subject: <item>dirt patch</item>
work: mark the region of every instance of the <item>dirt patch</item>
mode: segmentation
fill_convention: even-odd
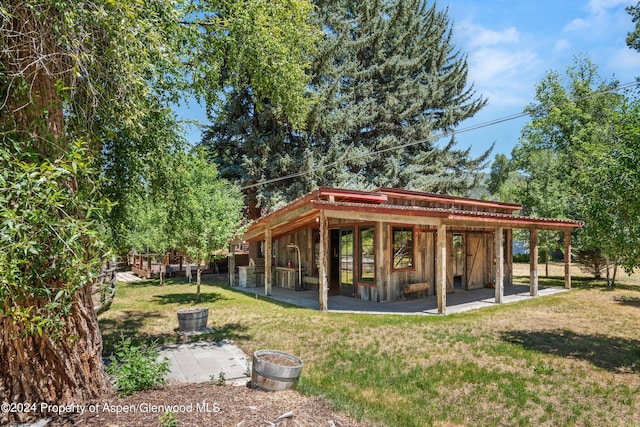
[[[325,425],[346,426],[366,426],[342,414],[334,412],[326,402],[320,399],[304,396],[292,390],[270,393],[234,386],[218,386],[208,383],[186,385],[175,385],[156,390],[142,392],[130,397],[121,398],[116,395],[106,396],[102,399],[85,404],[85,414],[55,419],[50,426],[139,426],[160,425],[162,417],[174,417],[180,426],[317,426]],[[173,415],[165,415],[169,411]]]

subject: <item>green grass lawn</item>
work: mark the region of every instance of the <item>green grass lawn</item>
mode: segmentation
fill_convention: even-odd
[[[249,354],[258,349],[276,349],[290,352],[300,357],[305,364],[298,387],[299,392],[327,397],[336,407],[372,425],[407,426],[589,425],[598,426],[638,426],[640,422],[640,286],[632,280],[622,280],[616,289],[608,289],[603,283],[576,276],[572,292],[450,316],[388,316],[324,313],[264,300],[215,283],[204,282],[201,306],[210,307],[209,326],[216,330],[208,338],[233,340]],[[180,279],[170,279],[164,287],[152,282],[119,284],[113,306],[99,318],[107,351],[112,348],[121,332],[140,340],[176,341],[177,324],[176,309],[195,305],[195,286]],[[555,284],[561,277],[541,278],[541,286]],[[522,283],[525,279],[516,268],[516,279]]]

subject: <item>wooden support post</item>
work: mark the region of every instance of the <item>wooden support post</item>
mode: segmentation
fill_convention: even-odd
[[[505,285],[513,285],[513,229],[506,229],[505,234]]]
[[[504,247],[503,228],[501,227],[495,230],[495,241],[494,245],[495,249],[495,260],[496,264],[495,273],[495,303],[499,304],[503,302],[504,288]]]
[[[536,229],[531,229],[530,232],[530,296],[538,296],[538,286],[539,288],[538,271],[538,230]]]
[[[265,255],[264,253],[265,259],[264,267],[265,269],[264,273],[265,275],[265,295],[270,296],[272,289],[272,235],[271,231],[268,227],[265,233]]]
[[[321,311],[328,311],[328,268],[329,246],[329,239],[330,241],[329,233],[328,220],[325,215],[324,211],[320,211],[320,247],[319,256],[320,260],[319,271],[319,303]]]
[[[443,224],[438,226],[437,234],[436,241],[437,239],[436,248],[436,286],[438,306],[438,314],[446,314],[447,269],[447,261],[446,240],[447,234],[446,225]]]
[[[564,283],[566,289],[571,289],[571,254],[572,250],[571,241],[571,230],[569,229],[564,231],[564,242],[565,250],[564,259],[565,263],[564,270]]]
[[[306,275],[310,276],[314,276],[314,269],[313,265],[314,259],[313,253],[314,243],[313,237],[314,233],[313,234],[313,229],[309,228],[307,236],[307,243],[306,254],[307,266],[302,268],[306,268]]]
[[[384,222],[376,222],[375,227],[375,236],[374,240],[375,244],[375,277],[379,301],[388,301],[389,297],[389,293],[387,289],[388,281],[386,280],[385,269],[386,263],[385,265],[384,234],[383,232]]]
[[[236,246],[233,242],[230,245],[228,264],[229,286],[231,287],[235,286],[235,250]]]

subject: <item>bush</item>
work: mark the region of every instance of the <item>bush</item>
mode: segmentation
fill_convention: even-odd
[[[122,336],[120,341],[115,348],[115,354],[109,358],[111,363],[107,368],[107,373],[115,378],[115,388],[121,396],[133,395],[138,391],[150,389],[165,385],[166,381],[165,377],[169,370],[169,363],[167,357],[158,362],[157,344],[155,341],[149,346],[133,346],[130,338]]]
[[[521,263],[528,262],[529,262],[529,254],[521,253],[523,254],[514,254],[513,257],[513,262]]]
[[[607,266],[607,258],[602,253],[599,248],[589,247],[588,248],[580,249],[575,252],[575,260],[579,267],[584,273],[591,274],[596,279],[600,279],[604,271],[605,273]]]

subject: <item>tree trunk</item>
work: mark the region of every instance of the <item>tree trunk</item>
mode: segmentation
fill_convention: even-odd
[[[105,372],[102,359],[102,341],[91,296],[91,286],[87,286],[73,295],[69,314],[61,317],[63,324],[57,334],[57,339],[44,330],[41,335],[28,333],[19,318],[20,310],[37,310],[44,303],[23,289],[16,290],[21,297],[5,303],[5,308],[16,308],[16,322],[8,312],[0,316],[0,399],[3,403],[30,404],[35,405],[30,412],[0,411],[0,424],[22,422],[37,416],[50,415],[47,405],[82,404],[85,400],[99,397],[111,390],[110,381]],[[0,111],[0,123],[5,131],[11,129],[18,140],[26,144],[43,158],[54,159],[58,153],[66,151],[64,104],[56,85],[67,86],[72,71],[57,35],[50,26],[57,21],[53,15],[44,20],[36,13],[37,7],[28,7],[27,3],[13,1],[8,4],[11,8],[11,18],[2,23],[6,31],[14,35],[3,40],[5,44],[0,55],[4,75],[12,84],[2,96],[6,104]],[[78,191],[74,176],[65,184],[74,192]]]
[[[249,221],[255,220],[261,217],[261,211],[257,204],[258,204],[257,197],[257,191],[255,187],[246,190],[246,195],[248,204],[247,207],[247,213]],[[248,250],[250,259],[254,259],[260,258],[259,242],[250,241]]]
[[[548,250],[545,250],[545,277],[549,277],[549,261]]]
[[[201,280],[202,264],[200,263],[198,264],[197,273],[197,286],[196,303],[199,303],[201,298],[200,292],[201,288]]]
[[[65,325],[61,333],[62,340],[56,341],[45,333],[41,336],[24,334],[19,322],[15,324],[9,316],[0,317],[0,398],[1,402],[36,404],[36,411],[20,413],[3,411],[0,415],[0,424],[19,422],[23,422],[35,416],[46,416],[50,414],[46,405],[82,404],[86,400],[98,398],[111,390],[111,384],[105,372],[102,359],[102,338],[99,331],[91,297],[91,286],[87,287],[76,293],[70,315],[65,317]]]

